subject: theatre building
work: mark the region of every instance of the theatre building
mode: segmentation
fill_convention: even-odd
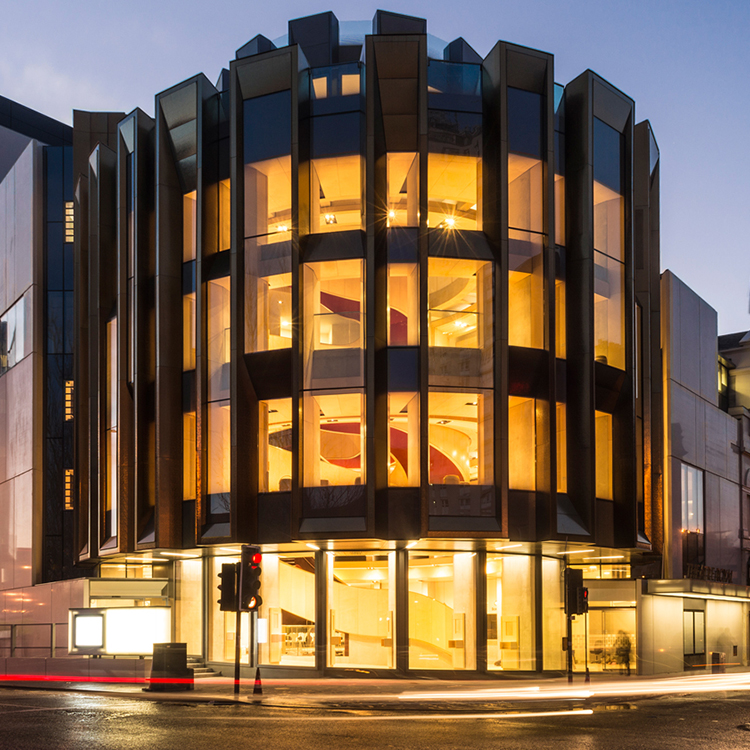
[[[214,86],[202,73],[156,95],[154,115],[74,112],[73,153],[75,224],[75,457],[71,519],[75,563],[88,569],[86,607],[168,607],[171,638],[224,673],[235,652],[235,614],[218,610],[220,565],[238,560],[241,543],[259,544],[263,551],[258,660],[271,671],[335,675],[349,668],[376,674],[550,672],[564,669],[563,571],[567,564],[584,569],[591,611],[573,622],[574,669],[618,670],[615,641],[624,632],[631,641],[632,666],[645,673],[683,669],[683,619],[673,617],[680,589],[649,588],[655,579],[680,578],[681,571],[663,567],[672,529],[665,518],[662,323],[659,254],[659,151],[648,121],[637,122],[633,100],[590,70],[559,86],[549,53],[499,41],[483,59],[462,37],[448,43],[428,34],[425,20],[378,11],[371,23],[341,22],[330,12],[290,21],[287,35],[273,41],[259,35],[239,49]],[[745,626],[747,592],[712,593],[740,599]],[[249,661],[248,627],[242,628],[242,660]],[[658,633],[668,626],[675,637],[665,647]],[[746,664],[745,637],[738,658]]]

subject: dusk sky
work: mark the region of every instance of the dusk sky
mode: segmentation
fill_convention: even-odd
[[[750,329],[750,149],[746,146],[750,130],[750,2],[746,0],[590,0],[526,0],[519,2],[406,0],[382,8],[427,18],[428,32],[447,41],[462,35],[483,57],[499,39],[554,53],[557,82],[565,84],[589,67],[635,100],[637,121],[649,119],[661,151],[661,268],[669,268],[719,311],[719,333]],[[82,0],[72,3],[29,0],[5,3],[0,34],[0,94],[70,124],[72,109],[129,111],[138,106],[153,116],[155,94],[202,71],[213,83],[239,47],[259,32],[272,39],[287,33],[287,20],[332,9],[341,21],[370,20],[378,6],[359,1],[316,4],[306,0],[274,2],[197,2],[193,0],[123,3]]]

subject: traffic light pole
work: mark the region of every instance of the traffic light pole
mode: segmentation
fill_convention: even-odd
[[[238,605],[236,613],[235,651],[235,664],[234,687],[234,695],[239,697],[240,687],[240,668],[241,646],[241,612]],[[237,580],[239,580],[239,563],[237,563]]]

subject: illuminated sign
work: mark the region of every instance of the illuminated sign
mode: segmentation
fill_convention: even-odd
[[[69,611],[69,654],[139,655],[148,655],[152,653],[154,643],[171,642],[171,609],[167,607],[124,607],[122,608],[103,608],[77,609]]]

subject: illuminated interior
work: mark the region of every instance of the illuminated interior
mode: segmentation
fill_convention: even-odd
[[[508,224],[510,228],[540,233],[544,232],[543,211],[543,163],[541,159],[526,154],[516,153],[508,153]]]
[[[435,485],[487,485],[493,483],[492,444],[492,397],[490,392],[449,392],[429,389],[429,483]]]
[[[222,251],[231,249],[231,182],[228,178],[219,182],[218,231],[218,250]]]
[[[561,493],[567,493],[568,481],[567,452],[567,431],[566,404],[557,402],[556,407],[556,434],[557,432],[556,447],[557,477],[557,491]]]
[[[419,223],[419,158],[417,153],[388,153],[387,158],[387,208],[388,212],[387,223],[389,227],[401,226],[406,227],[417,227]]]
[[[197,243],[197,195],[196,190],[183,195],[183,262],[187,262],[196,259]]]
[[[292,344],[292,298],[291,241],[262,244],[257,237],[245,240],[245,352],[256,352],[290,348]]]
[[[543,260],[544,240],[543,235],[510,229],[509,236],[508,319],[508,345],[542,349],[545,345],[544,328],[544,264]]]
[[[682,514],[681,527],[683,531],[701,533],[704,528],[703,518],[704,514],[703,487],[704,478],[701,470],[682,462],[681,467],[681,508]]]
[[[291,212],[292,176],[291,155],[282,155],[244,165],[245,197],[245,237],[259,237],[258,244],[268,244],[291,240],[292,219]]]
[[[388,485],[396,487],[420,486],[420,431],[419,394],[411,392],[405,393],[388,393],[389,426],[388,435],[389,464]]]
[[[316,68],[311,71],[311,84],[310,91],[312,99],[317,100],[341,96],[348,96],[359,95],[361,88],[361,69],[360,64],[355,62],[326,67]]]
[[[230,475],[231,459],[231,436],[230,403],[228,399],[207,404],[207,476],[206,493],[209,497],[209,513],[214,514],[229,514]]]
[[[593,184],[594,196],[594,248],[608,256],[620,261],[624,261],[624,197],[613,189],[595,180]]]
[[[388,265],[388,346],[417,346],[419,342],[419,282],[418,263],[393,263]]]
[[[364,393],[360,390],[341,390],[337,391],[309,391],[305,393],[303,406],[304,420],[304,486],[309,487],[359,485],[365,482],[364,442],[365,438],[364,407]]]
[[[555,222],[555,243],[560,246],[565,246],[566,242],[565,202],[565,179],[563,175],[555,173],[554,178],[554,200]]]
[[[104,525],[103,532],[104,540],[117,537],[118,503],[118,438],[117,434],[118,418],[118,395],[117,318],[111,318],[106,325],[106,379],[105,440],[105,486],[104,509]]]
[[[624,264],[595,250],[594,255],[595,268],[594,273],[594,322],[595,356],[597,361],[619,369],[625,369],[626,363],[625,350],[624,289]]]
[[[196,365],[196,293],[193,291],[183,294],[182,301],[182,307],[183,317],[182,321],[183,353],[183,371],[187,371],[194,370]]]
[[[194,411],[183,412],[183,500],[191,500],[196,498],[196,463],[197,459],[196,446],[196,415]]]
[[[346,155],[316,158],[311,161],[311,232],[318,233],[363,229],[364,214],[363,207],[363,192],[364,160],[360,154]]]
[[[292,475],[292,398],[286,398],[259,402],[259,492],[291,491]]]
[[[612,427],[612,415],[596,410],[595,415],[596,495],[597,498],[611,500],[613,499],[613,460]]]
[[[556,357],[562,359],[566,358],[567,350],[566,316],[566,284],[565,279],[558,276],[555,283],[555,339]]]
[[[509,489],[536,491],[537,412],[535,399],[510,396],[508,414],[508,473]]]
[[[396,590],[395,579],[395,553],[367,554],[329,553],[325,554],[327,563],[329,642],[329,666],[387,668],[394,668],[395,623],[394,619]]]
[[[450,552],[428,553],[409,551],[408,574],[409,669],[474,669],[476,665],[475,553],[467,552],[454,553]]]
[[[489,670],[530,670],[534,668],[534,606],[532,564],[530,557],[519,555],[501,555],[488,552],[486,566],[487,626],[487,666]]]
[[[430,228],[469,230],[481,229],[481,221],[479,209],[481,182],[481,157],[449,153],[436,153],[430,152],[428,156],[428,224]]]
[[[208,361],[207,374],[207,391],[208,401],[215,401],[229,397],[229,378],[231,350],[230,345],[230,322],[231,318],[230,309],[230,276],[208,281],[207,286],[207,357]]]
[[[305,263],[303,271],[304,295],[304,360],[305,388],[343,387],[363,385],[363,352],[364,296],[363,262],[359,259]]]

